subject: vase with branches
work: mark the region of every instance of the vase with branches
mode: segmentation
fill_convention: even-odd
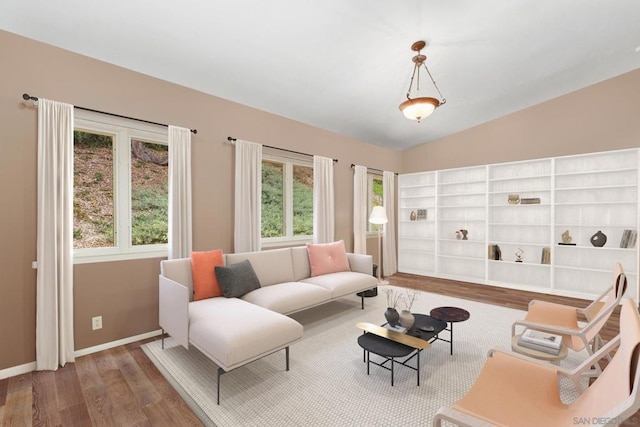
[[[387,297],[387,309],[385,312],[385,317],[389,325],[393,327],[397,326],[398,322],[400,316],[396,308],[400,302],[402,298],[402,294],[392,288],[388,288],[384,290]]]
[[[417,290],[412,288],[405,288],[404,296],[403,294],[402,298],[402,302],[405,308],[399,314],[399,324],[405,328],[410,329],[413,325],[415,321],[415,316],[411,313],[411,309],[414,303],[417,299],[419,294]]]

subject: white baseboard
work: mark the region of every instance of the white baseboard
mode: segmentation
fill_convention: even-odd
[[[91,347],[74,351],[74,356],[78,357],[94,353],[105,350],[122,345],[125,345],[136,341],[158,336],[162,334],[162,329],[157,330],[153,331],[139,335],[125,338]]]
[[[158,336],[162,334],[162,330],[158,329],[147,333],[110,342],[87,348],[74,351],[74,356],[78,357],[90,354],[122,345],[125,345],[136,341]],[[11,377],[34,371],[36,368],[36,361],[0,370],[0,380]]]
[[[11,377],[16,376],[36,370],[36,362],[31,362],[25,364],[12,367],[0,370],[0,380]]]

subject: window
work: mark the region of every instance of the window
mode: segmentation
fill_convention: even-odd
[[[313,234],[313,167],[311,163],[302,159],[292,159],[264,154],[262,165],[262,184],[261,229],[262,245],[267,246],[275,246],[295,242],[309,241]]]
[[[76,111],[74,135],[74,262],[91,262],[161,256],[167,256],[168,230],[168,150],[166,129],[93,113]]]
[[[380,175],[371,173],[367,173],[368,191],[368,217],[375,206],[383,206],[383,180]],[[378,225],[368,223],[368,232],[378,232]]]

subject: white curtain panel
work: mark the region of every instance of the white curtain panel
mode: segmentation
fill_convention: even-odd
[[[383,205],[386,211],[388,219],[388,223],[384,225],[383,234],[383,271],[385,276],[389,276],[397,272],[396,240],[395,187],[395,175],[393,172],[383,171]]]
[[[236,253],[257,251],[261,250],[261,195],[262,165],[262,145],[256,143],[240,140],[236,140],[235,145],[235,217],[234,240],[234,249]]]
[[[353,209],[354,215],[353,219],[354,235],[354,253],[361,254],[366,254],[367,249],[366,246],[368,212],[368,207],[367,198],[368,194],[367,189],[367,167],[356,165],[354,176],[354,191]]]
[[[55,370],[74,360],[73,293],[73,146],[74,110],[72,105],[40,98],[38,102],[38,146],[37,233],[36,370]]]
[[[192,249],[192,194],[191,171],[191,131],[188,129],[170,125],[168,129],[169,159],[169,213],[168,217],[169,227],[168,233],[169,249],[168,259],[190,257]]]
[[[316,243],[329,243],[334,241],[335,218],[334,205],[333,159],[319,156],[314,156],[314,187],[313,220],[313,241]]]

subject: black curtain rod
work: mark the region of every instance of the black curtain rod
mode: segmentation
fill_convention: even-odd
[[[265,147],[269,148],[283,151],[297,154],[307,156],[315,156],[312,154],[310,154],[296,151],[277,147],[266,145],[262,145]],[[236,141],[237,139],[233,137],[229,136],[228,135],[227,140],[228,141],[232,143]],[[338,163],[338,159],[332,159],[334,163]]]
[[[145,123],[167,127],[170,125],[165,124],[132,117],[117,114],[88,108],[74,105],[73,107],[81,110],[103,114],[115,117],[127,119]],[[24,100],[28,101],[30,100],[35,102],[39,101],[37,97],[30,96],[29,94],[24,93],[22,97]],[[197,134],[197,129],[189,129],[193,134]]]
[[[377,173],[381,174],[385,171],[379,169],[367,167],[367,170],[372,170],[370,171],[379,172]],[[351,168],[354,168],[356,165],[352,163],[351,166]],[[397,176],[398,174],[397,172],[393,172],[395,173],[393,174]]]

